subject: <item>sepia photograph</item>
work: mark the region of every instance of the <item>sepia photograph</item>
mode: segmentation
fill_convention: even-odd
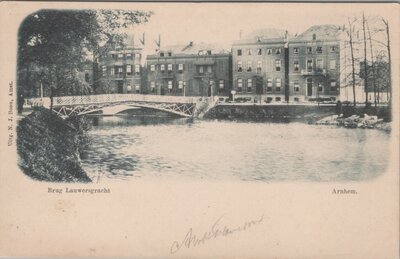
[[[1,6],[2,86],[1,98],[4,129],[2,160],[7,161],[1,168],[0,203],[5,213],[0,218],[0,226],[9,236],[0,237],[0,256],[24,257],[109,258],[392,258],[398,258],[399,196],[398,126],[399,112],[399,61],[398,4],[386,3],[216,3],[142,3],[36,2],[3,2]],[[44,245],[45,236],[54,238]],[[78,240],[81,234],[88,239]],[[29,247],[26,253],[19,249]]]
[[[391,77],[390,24],[385,16],[360,12],[353,15],[312,21],[300,25],[293,20],[283,27],[273,23],[251,24],[229,28],[226,37],[216,38],[213,32],[203,30],[206,22],[216,18],[212,12],[201,20],[192,20],[189,34],[178,38],[170,36],[171,27],[157,27],[160,17],[170,16],[167,10],[150,9],[145,11],[104,9],[100,10],[60,10],[42,9],[27,16],[21,24],[18,35],[18,61],[17,72],[18,114],[17,145],[20,160],[19,165],[24,173],[35,180],[70,182],[100,182],[114,179],[133,180],[138,177],[189,178],[205,180],[262,181],[359,181],[373,179],[384,173],[388,165],[391,124]],[[173,16],[181,27],[187,17],[179,13]],[[218,20],[214,27],[224,31],[226,20]],[[183,28],[177,28],[172,34],[181,32]]]

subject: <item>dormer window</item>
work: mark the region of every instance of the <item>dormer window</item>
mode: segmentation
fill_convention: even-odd
[[[168,52],[168,56],[172,56],[172,52]]]
[[[295,47],[294,49],[293,47],[293,52],[294,54],[298,54],[299,52],[299,48]]]
[[[207,50],[207,54],[210,55],[212,54],[212,51],[211,50]]]
[[[316,34],[313,34],[313,40],[316,40]]]
[[[164,57],[164,52],[160,52],[160,56],[163,57]]]
[[[276,54],[281,54],[281,49],[279,48],[278,47],[275,51]]]

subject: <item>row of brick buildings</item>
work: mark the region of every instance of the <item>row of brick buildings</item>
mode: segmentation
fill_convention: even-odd
[[[213,95],[228,96],[234,92],[235,98],[250,97],[267,102],[276,101],[287,101],[291,102],[313,100],[317,98],[330,98],[334,100],[339,96],[340,82],[340,57],[341,29],[333,25],[323,25],[312,27],[300,35],[292,36],[286,31],[274,30],[262,30],[256,31],[232,43],[231,51],[217,45],[201,43],[197,44],[190,42],[185,45],[178,45],[162,48],[155,53],[147,56],[143,66],[142,47],[134,45],[133,39],[122,49],[112,49],[98,59],[97,76],[102,86],[96,86],[107,92],[114,93],[135,93],[165,95],[196,96],[209,96]],[[90,78],[90,70],[86,74]]]

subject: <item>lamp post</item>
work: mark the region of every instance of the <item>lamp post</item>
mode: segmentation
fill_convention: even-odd
[[[237,91],[233,90],[231,92],[233,100],[233,103],[235,103],[235,96],[236,92]]]

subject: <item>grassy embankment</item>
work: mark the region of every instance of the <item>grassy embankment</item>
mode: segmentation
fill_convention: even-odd
[[[90,179],[80,165],[80,159],[82,150],[89,143],[88,138],[85,132],[88,128],[88,124],[80,117],[75,117],[65,120],[62,119],[55,114],[44,108],[39,108],[21,120],[18,125],[17,130],[17,148],[20,160],[19,165],[25,174],[37,180],[55,182],[90,182]]]

